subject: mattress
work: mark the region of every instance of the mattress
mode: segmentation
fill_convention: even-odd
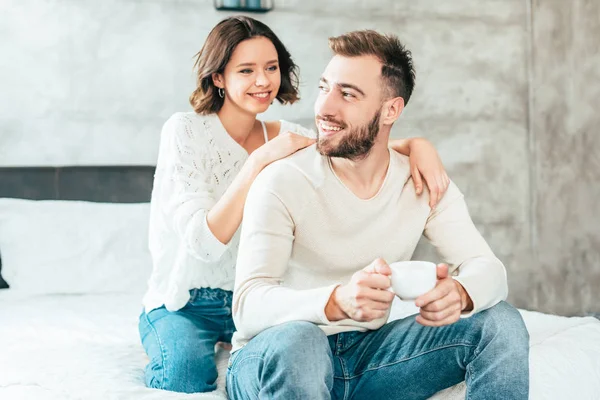
[[[20,399],[125,399],[131,400],[170,399],[192,399],[225,400],[224,379],[228,354],[221,349],[216,355],[219,372],[218,389],[213,393],[188,395],[145,388],[143,378],[143,370],[147,360],[140,343],[137,328],[137,318],[141,310],[139,294],[28,295],[3,289],[0,293],[0,339],[2,355],[0,359],[0,398],[5,400]],[[567,318],[522,311],[531,336],[531,399],[600,399],[600,321],[593,318]],[[464,383],[437,394],[434,399],[454,400],[464,398]]]

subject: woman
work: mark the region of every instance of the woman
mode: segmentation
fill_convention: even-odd
[[[267,165],[313,143],[314,132],[285,121],[261,122],[255,116],[265,111],[275,99],[285,104],[298,100],[297,68],[283,44],[266,25],[247,17],[232,17],[221,22],[210,33],[204,46],[197,56],[198,84],[190,99],[195,112],[174,114],[163,127],[151,204],[150,229],[150,248],[154,266],[139,323],[141,339],[150,360],[145,373],[147,386],[179,392],[203,392],[215,390],[217,374],[214,359],[215,344],[219,342],[229,343],[235,327],[231,315],[232,290],[239,237],[237,233],[242,220],[243,207],[249,187],[259,172]],[[389,144],[396,150],[411,157],[413,177],[417,186],[421,186],[421,173],[430,187],[433,207],[447,187],[448,180],[434,148],[423,138],[405,141],[393,141]]]

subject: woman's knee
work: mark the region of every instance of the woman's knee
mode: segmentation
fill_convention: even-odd
[[[143,346],[149,358],[149,362],[145,371],[145,379],[147,387],[177,392],[192,393],[213,391],[216,387],[217,370],[214,359],[214,347],[218,336],[201,331],[188,319],[173,313],[167,313],[154,320],[143,315],[140,319],[140,334]]]
[[[200,393],[212,391],[216,389],[217,370],[212,355],[199,359],[195,357],[190,357],[185,354],[181,354],[167,359],[159,358],[151,359],[145,371],[145,381],[147,387],[182,393]]]

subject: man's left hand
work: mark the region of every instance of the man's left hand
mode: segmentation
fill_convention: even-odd
[[[416,321],[423,325],[436,327],[448,325],[458,321],[462,312],[472,310],[473,306],[472,301],[467,292],[459,282],[451,278],[448,273],[448,265],[440,263],[437,267],[437,283],[435,288],[425,294],[418,297],[415,301],[416,306],[420,308],[420,315],[416,316]]]

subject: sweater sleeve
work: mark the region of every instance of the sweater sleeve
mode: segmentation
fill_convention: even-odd
[[[317,137],[316,133],[314,130],[306,128],[300,124],[289,122],[290,121],[280,120],[281,124],[280,133],[286,132],[290,132],[313,139]]]
[[[277,166],[273,165],[266,168],[258,177],[253,184],[248,195],[244,211],[244,219],[236,269],[236,276],[233,301],[233,316],[239,335],[248,340],[269,327],[292,321],[306,321],[323,325],[329,324],[325,314],[325,307],[336,285],[303,290],[288,288],[281,285],[288,268],[294,237],[294,219],[286,206],[270,187],[277,178],[272,178],[272,172]]]
[[[462,194],[452,181],[448,190],[441,202],[430,214],[425,227],[424,235],[436,248],[444,261],[448,263],[454,279],[461,283],[473,301],[473,310],[467,313],[463,313],[462,317],[467,317],[491,307],[507,297],[508,289],[506,271],[504,265],[496,257],[474,225],[470,217]]]
[[[211,182],[211,168],[214,162],[209,152],[209,146],[205,137],[184,113],[179,113],[170,118],[163,127],[163,140],[168,139],[170,144],[168,155],[172,164],[172,193],[166,193],[167,215],[172,221],[175,232],[179,235],[188,253],[196,258],[206,262],[214,262],[219,260],[229,246],[220,242],[214,235],[207,224],[207,213],[215,205],[214,186]]]

